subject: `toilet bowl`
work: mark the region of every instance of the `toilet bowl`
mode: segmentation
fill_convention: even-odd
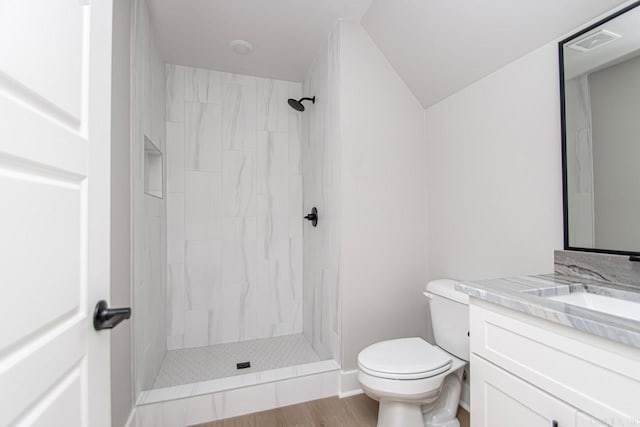
[[[469,357],[468,328],[468,296],[455,290],[455,282],[450,280],[438,280],[428,284],[425,294],[430,301],[435,341],[444,345],[433,345],[418,337],[395,339],[375,343],[361,351],[358,356],[358,379],[364,392],[372,398],[379,401],[378,427],[459,427],[456,414],[460,398],[463,371]]]

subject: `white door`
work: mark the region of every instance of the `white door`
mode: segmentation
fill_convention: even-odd
[[[575,427],[577,410],[563,402],[473,354],[471,364],[473,371],[471,377],[472,384],[471,401],[471,426],[478,427]]]
[[[93,331],[92,312],[97,301],[109,296],[109,231],[111,28],[112,0],[0,0],[0,425],[79,426],[101,427],[110,425],[109,360],[109,333]]]

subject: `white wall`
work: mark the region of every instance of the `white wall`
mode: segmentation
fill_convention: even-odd
[[[287,97],[299,98],[302,84],[189,67],[166,64],[167,113],[166,117],[167,151],[168,301],[167,345],[169,350],[264,338],[302,332],[302,178],[300,168],[300,116],[287,106]]]
[[[112,66],[111,151],[111,283],[110,305],[116,307],[126,307],[131,305],[130,252],[130,74],[131,0],[114,1],[113,22]],[[131,332],[131,321],[125,321],[111,332],[111,394],[112,426],[121,426],[125,424],[134,404],[133,395]]]
[[[555,41],[527,55],[426,110],[426,127],[428,186],[428,261],[430,278],[447,277],[462,279],[478,279],[503,276],[553,272],[553,250],[562,248],[561,152],[557,45]]]
[[[368,345],[380,340],[405,336],[427,336],[426,302],[421,293],[426,283],[426,198],[424,110],[361,26],[344,21],[339,24],[339,54],[340,114],[342,157],[342,254],[340,270],[343,320],[343,370],[355,369],[358,352]]]

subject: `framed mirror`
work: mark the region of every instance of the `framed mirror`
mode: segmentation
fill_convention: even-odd
[[[640,255],[640,6],[640,1],[628,7],[564,40],[559,42],[561,102],[564,211],[564,249],[619,254]]]

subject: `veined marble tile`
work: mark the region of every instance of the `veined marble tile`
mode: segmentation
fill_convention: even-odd
[[[134,21],[132,29],[132,103],[131,107],[132,149],[132,219],[133,299],[135,303],[134,311],[137,320],[132,324],[136,350],[134,360],[136,367],[133,390],[136,395],[143,389],[151,385],[163,358],[166,347],[167,326],[166,311],[167,298],[166,291],[166,221],[165,200],[145,195],[143,186],[144,166],[144,141],[145,135],[155,143],[166,158],[165,117],[165,66],[160,57],[157,47],[154,30],[145,1],[137,0],[132,3]]]
[[[289,93],[289,82],[277,80],[257,78],[257,118],[258,130],[288,132],[288,125],[289,107],[287,102]]]
[[[242,332],[245,328],[246,320],[245,314],[242,310],[246,296],[247,288],[246,284],[228,283],[221,284],[222,305],[219,312],[213,314],[221,317],[222,327],[219,335],[212,337],[214,341],[210,341],[211,344],[228,343],[242,341],[244,338]]]
[[[224,328],[221,334],[216,337],[215,343],[245,340],[261,336],[256,333],[256,325],[250,321],[251,317],[260,307],[251,303],[254,289],[256,285],[256,217],[236,217],[234,218],[225,218],[223,224],[223,281],[222,298],[225,306],[222,308]],[[264,300],[260,302],[264,304]]]
[[[182,262],[181,264],[168,264],[168,278],[167,283],[168,287],[167,298],[167,314],[168,318],[167,329],[168,336],[183,336],[185,329],[185,289],[184,274],[185,266]]]
[[[340,265],[340,223],[339,212],[340,190],[340,175],[337,167],[340,163],[340,141],[338,109],[338,32],[334,30],[329,37],[328,42],[315,59],[302,85],[302,96],[316,96],[316,103],[301,115],[301,149],[303,184],[303,215],[316,205],[319,211],[319,226],[315,229],[305,220],[302,225],[304,254],[303,266],[303,327],[304,333],[321,357],[340,357],[340,338],[335,332],[340,330],[338,281]],[[290,214],[291,221],[295,221],[293,208]],[[290,139],[294,133],[290,130]]]
[[[287,133],[277,132],[258,132],[257,153],[258,162],[257,175],[257,194],[282,195],[288,193],[288,137]]]
[[[291,294],[294,307],[294,313],[292,317],[292,329],[297,332],[302,332],[303,328],[303,247],[302,236],[298,237],[289,238],[289,279],[291,290]]]
[[[183,326],[187,321],[187,313],[191,311],[189,322],[197,328],[189,333],[184,325],[182,333],[175,323],[166,326],[167,347],[180,348],[204,343],[214,344],[293,333],[302,330],[302,278],[303,274],[302,205],[302,115],[290,109],[286,103],[288,97],[301,97],[302,84],[186,67],[172,67],[172,84],[176,84],[176,72],[183,74],[177,77],[183,84],[183,123],[167,122],[168,141],[167,154],[169,199],[167,209],[170,225],[167,253],[169,264],[184,263],[184,301],[182,310]],[[322,153],[322,146],[307,154],[312,157]],[[320,178],[323,169],[319,166],[311,171]],[[181,305],[168,301],[169,312]],[[182,221],[182,230],[175,225]],[[169,313],[169,323],[175,321]],[[315,122],[322,123],[320,115]]]
[[[166,64],[166,120],[172,122],[184,122],[184,95],[185,67],[171,64]]]
[[[177,192],[184,192],[184,140],[184,124],[175,122],[166,122],[166,139],[167,137],[166,157],[167,174],[166,181],[166,189],[168,193]]]
[[[288,212],[287,195],[259,195],[257,201],[257,225],[258,247],[258,255],[260,259],[284,259],[288,258],[289,221]]]
[[[254,85],[223,83],[222,126],[223,148],[227,150],[250,151],[255,151],[256,142],[257,114],[256,95],[255,78],[252,78]]]
[[[217,239],[221,239],[221,220],[222,216],[221,201],[222,190],[221,177],[221,173],[195,172],[186,172],[185,181],[185,234],[187,240],[194,240]]]
[[[191,102],[210,103],[221,104],[222,100],[222,79],[223,73],[211,70],[190,67],[186,67],[185,74],[185,102]]]
[[[225,216],[256,216],[256,176],[255,153],[250,152],[228,151],[223,151],[223,208]]]
[[[257,84],[257,79],[259,78],[253,76],[240,74],[228,73],[224,72],[226,73],[222,73],[222,81],[223,85],[228,84],[232,84],[246,86],[255,89]]]
[[[256,246],[256,217],[234,217],[232,218],[224,218],[223,223],[223,271],[222,282],[230,284],[240,284],[249,286],[255,282]]]
[[[161,218],[161,213],[163,206],[163,199],[153,196],[151,196],[145,193],[143,197],[144,197],[144,204],[145,216],[148,218]]]
[[[303,229],[303,217],[306,215],[303,210],[302,175],[289,175],[288,186],[289,195],[288,197],[289,237],[298,238],[302,239]]]
[[[184,194],[180,193],[168,193],[166,199],[167,221],[167,262],[170,264],[183,264],[185,255],[184,251],[185,239],[185,201]]]
[[[302,128],[302,113],[289,108],[288,127],[289,151],[289,174],[300,175],[302,174],[302,157],[301,150]],[[289,98],[299,99],[301,96],[302,88],[300,83],[289,83]]]
[[[222,131],[221,127],[222,113],[220,105],[188,102],[185,105],[185,169],[188,171],[197,171],[220,172],[222,164],[222,154],[221,143]]]
[[[222,257],[221,240],[201,240],[199,241],[187,241],[186,245],[185,266],[185,306],[187,310],[208,310],[213,307],[213,290],[221,285],[222,266],[221,259]],[[208,324],[208,317],[203,323]]]
[[[303,83],[299,82],[288,82],[288,98],[298,99],[303,97]],[[292,115],[300,115],[298,111],[289,108],[287,111]]]
[[[185,314],[185,327],[184,342],[185,348],[199,347],[208,345],[208,312],[205,310],[188,310]]]
[[[176,335],[174,336],[167,336],[167,350],[171,350],[180,349],[184,348],[184,335]]]
[[[222,315],[225,304],[223,290],[223,283],[212,289],[213,301],[212,308],[208,313],[209,345],[213,345],[223,343],[224,332],[224,328],[228,321]],[[237,322],[236,318],[230,320],[233,322]]]

